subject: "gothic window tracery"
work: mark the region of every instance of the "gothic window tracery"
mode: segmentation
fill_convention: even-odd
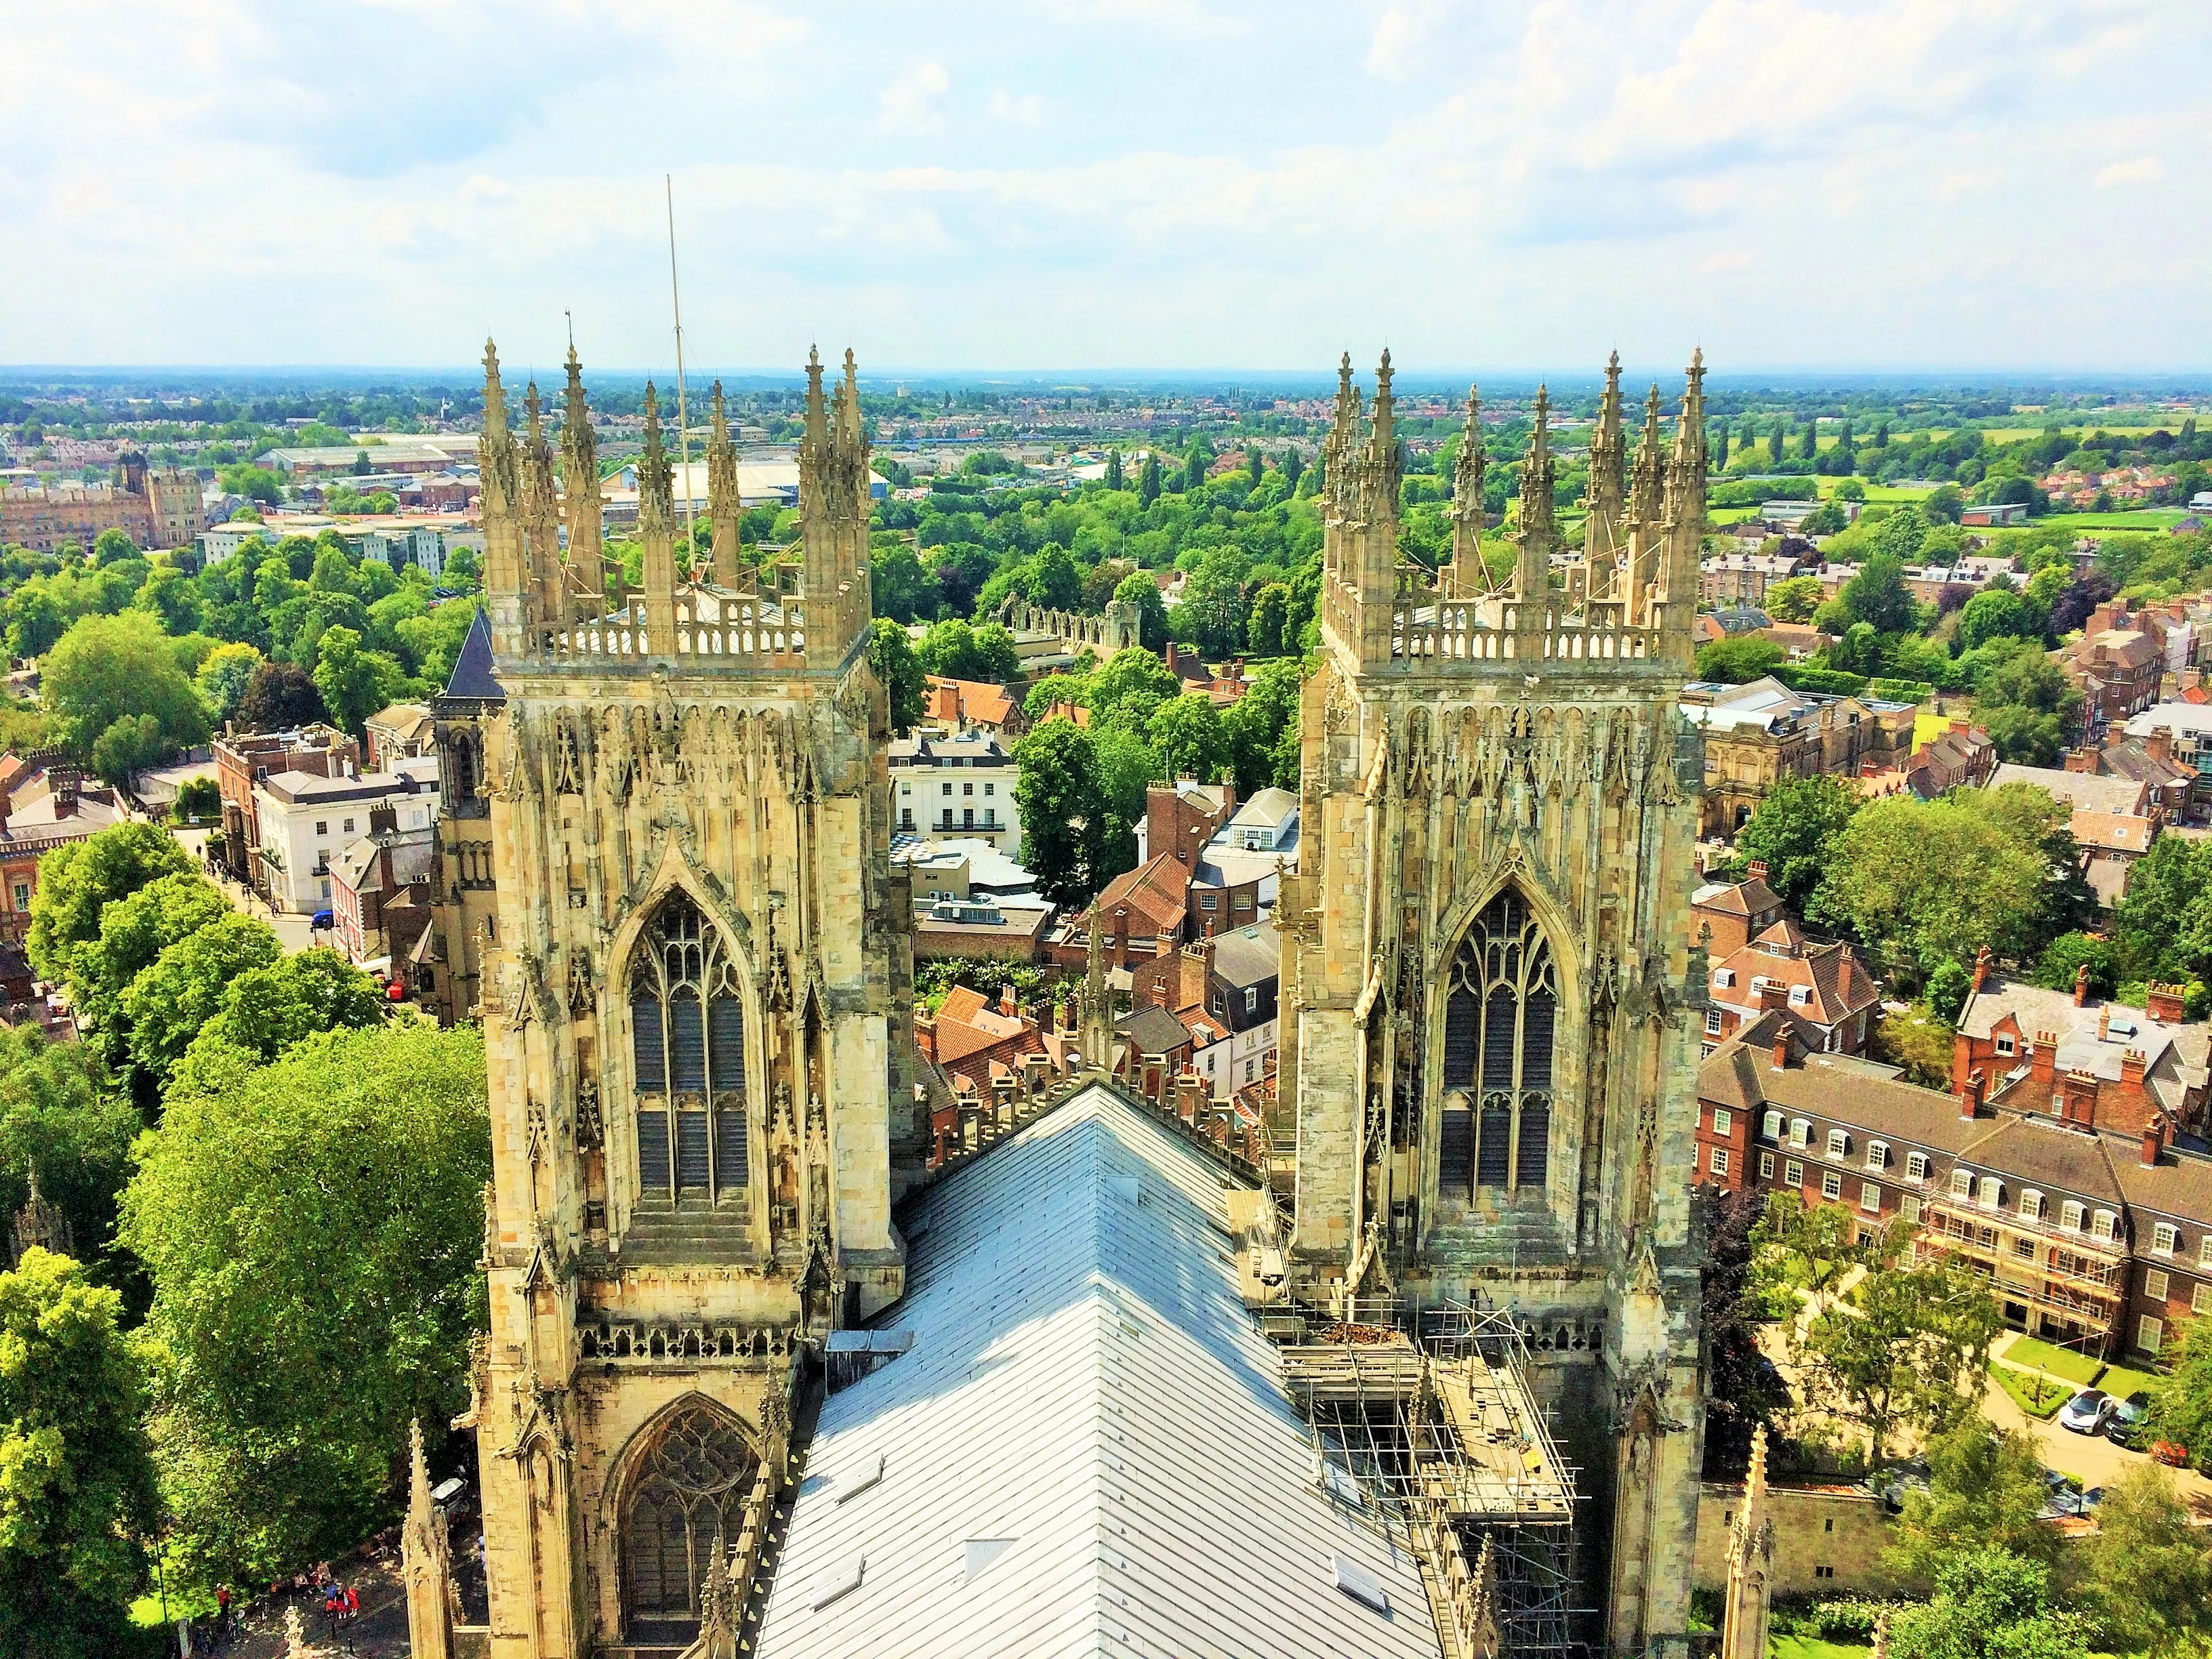
[[[623,1519],[623,1566],[628,1609],[632,1618],[679,1619],[696,1617],[715,1548],[726,1550],[738,1540],[744,1502],[758,1463],[729,1419],[702,1403],[682,1406],[673,1413],[637,1470]]]
[[[1523,897],[1509,888],[1492,900],[1472,924],[1447,972],[1442,1084],[1447,1092],[1439,1131],[1439,1188],[1445,1195],[1464,1201],[1474,1188],[1542,1188],[1547,1181],[1558,997],[1555,965],[1548,944]]]
[[[641,938],[629,974],[628,993],[632,1026],[639,1189],[643,1200],[708,1205],[744,1198],[750,1176],[744,1052],[744,1016],[735,967],[724,940],[689,898],[678,893],[664,901]]]

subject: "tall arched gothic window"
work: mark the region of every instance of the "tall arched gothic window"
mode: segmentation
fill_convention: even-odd
[[[1523,897],[1508,889],[1492,901],[1471,926],[1447,972],[1443,1086],[1447,1093],[1439,1128],[1439,1188],[1446,1195],[1464,1200],[1474,1188],[1541,1188],[1547,1181],[1558,996],[1553,953]]]
[[[706,1204],[744,1198],[750,1171],[744,1054],[744,1018],[735,967],[721,939],[688,897],[678,893],[665,901],[643,933],[630,971],[629,988],[635,1083],[639,1189],[642,1200]]]
[[[696,1402],[676,1409],[634,1476],[623,1521],[622,1553],[627,1609],[632,1619],[683,1620],[695,1617],[715,1547],[730,1548],[738,1540],[744,1504],[758,1463],[728,1419]]]

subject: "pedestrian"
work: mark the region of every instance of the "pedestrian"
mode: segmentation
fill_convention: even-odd
[[[347,1622],[349,1624],[358,1617],[360,1609],[359,1597],[356,1588],[349,1585],[343,1590]]]

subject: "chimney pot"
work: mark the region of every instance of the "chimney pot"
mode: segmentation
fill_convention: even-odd
[[[2146,1052],[2141,1049],[2130,1049],[2124,1052],[2121,1068],[2121,1080],[2124,1085],[2140,1087],[2143,1081],[2147,1063]]]
[[[1767,878],[1769,872],[1769,865],[1765,860],[1753,860],[1747,867],[1747,879],[1764,881]]]
[[[2073,1001],[2075,1007],[2085,1006],[2088,994],[2088,983],[2089,969],[2087,963],[2084,962],[2078,966],[2073,989]]]

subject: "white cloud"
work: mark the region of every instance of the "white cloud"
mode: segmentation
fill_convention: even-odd
[[[1044,118],[1043,100],[1039,94],[1033,93],[1016,96],[1002,88],[994,89],[988,105],[988,112],[994,118],[1033,128],[1042,126]]]
[[[878,127],[887,132],[924,132],[935,130],[941,123],[940,104],[951,87],[951,74],[935,61],[922,61],[903,70],[878,94]]]
[[[2154,183],[2166,177],[2166,168],[2159,157],[2153,155],[2108,165],[2097,173],[2094,181],[2095,187],[2101,189],[2126,185]]]
[[[0,176],[0,246],[38,251],[9,264],[0,362],[465,362],[489,328],[521,371],[557,366],[566,307],[592,360],[658,371],[667,352],[660,173],[675,166],[689,355],[714,366],[797,361],[814,335],[908,367],[1106,363],[1328,366],[1347,338],[1364,362],[1387,333],[1406,368],[1595,364],[1612,341],[1674,369],[1697,337],[1717,368],[2067,363],[2212,368],[2193,319],[2212,259],[2186,215],[2144,216],[2123,265],[2048,210],[2051,182],[2084,175],[2197,200],[2212,185],[2212,146],[2175,144],[2173,132],[2212,131],[2212,31],[2155,27],[2174,0],[1538,0],[1519,11],[1403,0],[1285,19],[1249,0],[1051,0],[1034,26],[992,11],[869,27],[654,0],[337,0],[310,16],[276,0],[194,0],[125,15],[115,0],[27,13],[0,90],[10,165]],[[380,44],[398,27],[416,37],[407,75],[386,74]],[[1773,268],[1768,249],[1809,251],[1780,283],[1733,276]],[[729,93],[743,118],[695,96],[702,75]],[[2057,305],[2094,327],[2052,329]]]

